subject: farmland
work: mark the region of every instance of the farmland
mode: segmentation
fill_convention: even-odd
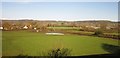
[[[1,30],[0,37],[0,44],[1,48],[0,55],[3,58],[65,58],[73,57],[78,58],[82,56],[88,57],[91,56],[116,56],[120,55],[120,43],[119,45],[120,37],[120,32],[119,34],[120,28],[120,21],[118,17],[118,15],[119,3],[115,2],[110,3],[108,2],[102,3],[104,2],[97,2],[93,3],[83,2],[71,1],[73,2],[67,1],[60,1],[56,2],[52,1],[36,1],[36,2],[25,0],[21,0],[18,2],[12,2],[14,1],[4,2],[4,1],[0,3],[2,5],[1,8],[1,14],[2,12],[0,19],[0,32]]]
[[[2,52],[3,56],[16,56],[20,54],[32,56],[44,56],[43,53],[45,53],[51,49],[60,48],[67,48],[72,50],[71,53],[72,56],[79,56],[86,55],[101,54],[106,54],[107,52],[107,54],[110,52],[105,51],[102,46],[104,42],[106,44],[117,45],[118,47],[118,40],[109,38],[104,38],[92,36],[87,36],[70,34],[66,34],[62,36],[60,36],[46,35],[45,33],[39,32],[33,32],[26,30],[22,30],[20,31],[3,31],[2,34],[3,38],[2,36],[2,50],[3,48]]]

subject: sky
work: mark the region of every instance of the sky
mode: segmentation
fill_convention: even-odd
[[[90,19],[94,20],[92,19],[97,20],[104,20],[117,21],[118,19],[118,2],[30,2],[26,1],[28,2],[2,2],[2,18],[17,19],[29,19],[44,20],[61,20],[72,21],[87,20],[92,20]]]
[[[2,0],[0,1],[7,2],[116,2],[120,1],[120,0]]]

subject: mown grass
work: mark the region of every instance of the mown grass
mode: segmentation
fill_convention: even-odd
[[[70,30],[70,32],[77,32],[82,34],[86,34],[91,35],[95,33],[93,32],[83,31],[79,30],[82,28],[76,27],[46,27],[49,29],[53,29],[66,30]],[[119,33],[118,32],[114,33],[116,32],[113,33],[110,33],[104,32],[105,35],[119,35]]]
[[[3,31],[2,34],[3,38],[2,36],[2,48],[3,56],[16,56],[20,54],[22,54],[32,56],[44,56],[43,53],[47,53],[47,51],[51,50],[49,49],[62,48],[67,48],[71,50],[72,50],[71,53],[72,56],[90,55],[95,54],[102,54],[109,53],[107,52],[101,47],[103,43],[115,45],[118,45],[118,40],[111,39],[107,38],[103,38],[90,36],[82,36],[76,35],[66,34],[63,36],[55,36],[45,35],[45,33],[40,33],[25,31]]]
[[[77,27],[46,27],[49,29],[76,29],[76,30],[81,28]]]
[[[119,33],[105,33],[103,34],[112,35],[119,35]]]

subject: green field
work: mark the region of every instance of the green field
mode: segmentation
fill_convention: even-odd
[[[59,36],[47,35],[44,33],[39,33],[27,31],[3,31],[2,36],[3,36],[2,39],[2,46],[3,44],[2,50],[3,56],[16,56],[20,54],[22,54],[32,56],[42,56],[44,52],[46,52],[50,50],[50,49],[59,48],[57,47],[63,48],[67,48],[72,50],[71,53],[72,56],[90,55],[95,54],[105,54],[110,52],[106,52],[102,47],[102,44],[105,43],[107,44],[118,45],[118,40],[111,39],[107,38],[102,38],[98,37],[88,36],[76,35],[66,34],[62,36]]]
[[[47,27],[47,29],[53,29],[66,30],[70,30],[72,32],[77,32],[82,34],[86,34],[90,35],[94,34],[94,32],[82,31],[79,30],[82,28],[76,27]],[[108,33],[105,32],[104,34],[111,35],[119,35],[119,33],[118,32]]]
[[[73,30],[71,29],[79,30],[81,28],[77,27],[46,27],[49,29],[66,29]]]

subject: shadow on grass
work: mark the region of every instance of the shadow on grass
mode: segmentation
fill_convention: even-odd
[[[8,57],[9,56],[5,57],[5,56],[1,58],[68,58],[66,57],[70,58],[68,57],[71,56],[71,51],[73,51],[67,48],[63,48],[59,49],[61,48],[55,48],[57,49],[52,49],[44,53],[43,52],[43,57],[42,55],[38,56],[31,56],[20,54],[18,56],[12,57],[10,56]],[[95,56],[119,56],[120,54],[120,46],[110,45],[112,44],[107,44],[103,43],[102,46],[103,49],[108,52],[112,54],[107,54],[103,55],[105,54],[101,55],[103,54],[97,55],[88,55],[88,57]]]
[[[112,44],[107,44],[103,43],[102,46],[102,48],[106,51],[111,53],[111,55],[120,55],[120,46],[110,45]]]

